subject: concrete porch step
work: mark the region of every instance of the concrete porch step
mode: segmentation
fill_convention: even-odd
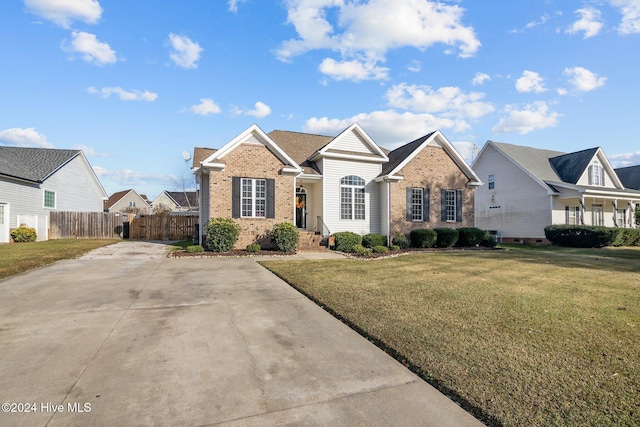
[[[329,249],[323,245],[323,237],[320,235],[310,231],[299,231],[299,238],[298,251],[328,251]]]

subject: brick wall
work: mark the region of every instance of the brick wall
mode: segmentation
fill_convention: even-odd
[[[244,249],[248,244],[257,242],[265,246],[268,242],[268,233],[276,223],[285,222],[293,223],[294,177],[280,175],[280,171],[285,165],[262,144],[245,143],[238,146],[223,158],[222,162],[226,164],[225,170],[220,172],[212,171],[209,176],[210,184],[210,218],[223,217],[232,217],[232,177],[237,176],[246,178],[269,179],[275,179],[275,218],[234,218],[236,222],[243,228],[235,248]]]
[[[468,179],[442,147],[427,146],[422,149],[409,163],[397,173],[405,179],[396,183],[391,183],[391,203],[390,207],[391,221],[391,237],[397,233],[409,233],[412,229],[447,227],[451,228],[468,227],[474,226],[474,190],[466,187]],[[406,187],[430,188],[430,213],[428,222],[414,222],[406,220]],[[441,222],[441,189],[456,190],[462,190],[463,205],[462,210],[463,221],[453,223]]]

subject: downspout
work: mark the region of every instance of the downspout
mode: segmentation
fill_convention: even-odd
[[[390,225],[391,221],[390,216],[390,181],[386,180],[387,198],[387,246],[391,246],[391,240],[390,233],[391,235]]]

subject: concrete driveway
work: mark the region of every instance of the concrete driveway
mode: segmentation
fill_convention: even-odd
[[[137,425],[244,426],[285,425],[476,426],[480,423],[400,364],[250,259],[177,259],[164,257],[166,246],[150,243],[125,242],[95,251],[77,260],[66,261],[0,281],[0,402],[5,402],[0,417],[1,426]]]

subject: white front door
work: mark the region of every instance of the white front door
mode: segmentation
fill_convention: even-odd
[[[9,243],[10,239],[9,238],[9,204],[0,203],[0,243]]]

